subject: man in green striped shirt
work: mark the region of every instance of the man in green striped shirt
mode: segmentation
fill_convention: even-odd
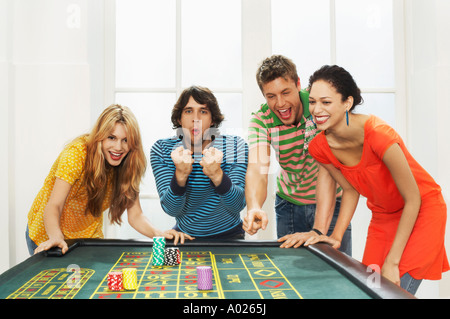
[[[267,213],[261,210],[267,196],[267,190],[271,147],[275,152],[276,158],[280,165],[280,170],[277,180],[275,208],[278,240],[282,242],[281,247],[298,247],[303,244],[307,245],[309,238],[326,234],[331,235],[339,212],[341,192],[332,178],[308,153],[308,144],[317,133],[315,125],[309,112],[309,93],[301,88],[295,64],[289,59],[280,55],[275,55],[264,60],[257,72],[257,81],[266,101],[257,112],[253,113],[249,128],[249,156],[245,190],[247,206],[247,214],[244,220],[244,229],[253,236],[259,229],[265,229],[268,223]],[[351,256],[351,231],[349,226],[342,241],[340,250]],[[320,177],[321,182],[317,183]]]

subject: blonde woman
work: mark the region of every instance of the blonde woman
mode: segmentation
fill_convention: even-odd
[[[68,248],[65,239],[80,238],[102,238],[103,212],[108,209],[110,222],[120,224],[122,215],[126,209],[129,224],[139,232],[149,237],[162,236],[183,243],[187,235],[171,230],[163,232],[154,227],[144,215],[141,208],[139,198],[139,186],[147,164],[143,149],[138,123],[129,108],[118,105],[111,105],[103,111],[90,133],[78,137],[66,146],[54,163],[28,214],[28,220],[26,236],[29,253],[31,254],[59,246],[64,254]]]

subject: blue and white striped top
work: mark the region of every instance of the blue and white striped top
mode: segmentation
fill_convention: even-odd
[[[181,231],[197,238],[218,235],[238,227],[241,223],[240,213],[246,205],[244,192],[246,171],[248,160],[248,145],[241,137],[228,135],[218,135],[210,145],[223,152],[223,158],[221,166],[224,174],[222,182],[217,188],[202,171],[202,167],[199,163],[203,154],[193,154],[194,161],[192,170],[185,187],[180,187],[177,183],[175,177],[175,166],[171,158],[171,152],[183,144],[182,140],[176,137],[158,140],[152,147],[150,154],[150,160],[162,208],[169,215],[175,217],[177,224],[177,228]]]

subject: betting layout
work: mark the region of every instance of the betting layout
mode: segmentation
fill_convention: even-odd
[[[234,298],[258,299],[283,298],[303,298],[300,294],[290,283],[271,258],[262,253],[234,254],[227,253],[215,254],[208,250],[194,251],[180,251],[180,263],[174,266],[153,266],[152,261],[152,251],[123,252],[118,258],[116,263],[106,272],[102,281],[95,288],[89,298],[94,299],[125,299],[170,298],[189,299],[202,298],[216,298],[221,299],[229,297]],[[75,298],[82,288],[87,289],[85,284],[89,281],[94,271],[89,269],[80,268],[75,276],[76,282],[67,280],[71,273],[69,269],[52,269],[46,270],[36,275],[8,298]],[[137,283],[131,289],[111,290],[108,286],[108,274],[131,268],[136,270]],[[211,266],[212,282],[211,289],[205,290],[199,288],[197,280],[197,270],[198,266]]]
[[[90,298],[133,299],[158,298],[176,298],[183,299],[206,298],[217,298],[222,299],[227,297],[227,293],[233,293],[234,298],[239,298],[239,293],[244,298],[290,298],[301,298],[300,293],[296,290],[268,256],[264,254],[213,254],[209,251],[183,251],[181,255],[180,265],[174,266],[152,266],[151,259],[151,252],[124,252],[110,271],[115,272],[132,267],[137,269],[137,289],[131,290],[111,291],[108,287],[106,276]],[[212,270],[212,290],[200,290],[197,282],[197,270],[198,266],[210,266]]]
[[[89,269],[79,268],[75,265],[71,265],[66,268],[61,268],[44,270],[40,272],[13,293],[6,298],[9,299],[71,299],[75,297],[80,290],[96,271]]]

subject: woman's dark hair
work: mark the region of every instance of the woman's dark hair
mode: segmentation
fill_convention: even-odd
[[[213,123],[216,128],[220,126],[221,122],[224,120],[224,116],[221,112],[217,100],[212,91],[207,88],[198,86],[191,86],[183,91],[177,101],[172,110],[171,120],[173,125],[174,129],[181,127],[179,123],[183,109],[187,104],[191,96],[198,103],[207,106],[211,113]]]
[[[313,83],[321,80],[325,81],[329,83],[335,88],[338,93],[342,95],[342,101],[346,101],[350,95],[353,97],[353,104],[350,110],[351,111],[358,105],[362,104],[364,102],[362,97],[361,92],[353,78],[351,74],[343,68],[339,66],[335,65],[324,65],[319,69],[310,77],[309,82],[309,88],[311,88]]]

